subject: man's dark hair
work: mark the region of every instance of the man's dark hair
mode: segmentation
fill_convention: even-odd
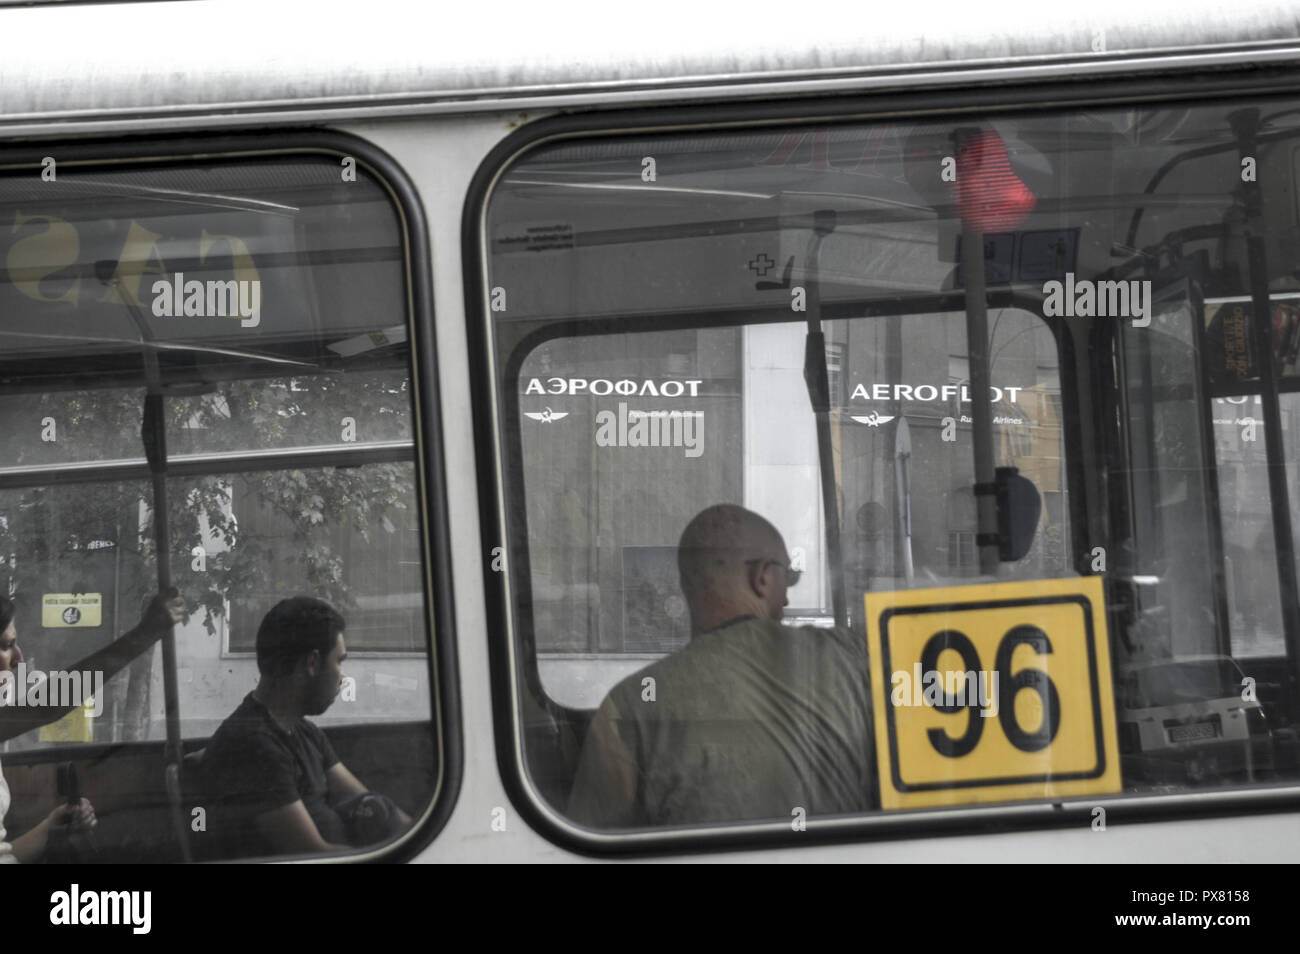
[[[8,597],[0,596],[0,632],[3,632],[13,620],[15,616],[16,609],[14,601]]]
[[[345,620],[334,608],[324,601],[311,597],[299,596],[283,600],[270,610],[261,622],[256,638],[256,650],[259,673],[274,677],[282,677],[291,673],[299,660],[317,650],[323,658],[333,649],[338,634],[345,629]]]

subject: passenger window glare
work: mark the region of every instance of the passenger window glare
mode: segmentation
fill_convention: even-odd
[[[485,217],[491,315],[523,752],[529,778],[557,812],[592,830],[656,829],[958,806],[1291,783],[1300,771],[1295,714],[1297,597],[1294,524],[1300,517],[1295,410],[1300,288],[1293,271],[1296,125],[1287,111],[1237,102],[1191,108],[1028,114],[963,122],[805,127],[545,145],[503,171]],[[1267,236],[1264,263],[1246,255],[1246,232]],[[1250,288],[1268,287],[1269,314],[1258,324]],[[1242,108],[1259,121],[1254,140],[1228,117]],[[1243,180],[1240,150],[1249,147],[1260,175]]]

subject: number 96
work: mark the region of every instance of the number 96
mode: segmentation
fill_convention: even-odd
[[[1010,671],[1012,656],[1020,644],[1028,645],[1039,655],[1051,654],[1052,648],[1048,635],[1033,625],[1019,625],[1008,631],[999,643],[994,670],[997,675],[998,719],[1009,742],[1023,752],[1037,752],[1051,744],[1059,729],[1060,717],[1059,698],[1055,685],[1044,671],[1028,667],[1013,675]],[[982,666],[975,646],[965,634],[954,630],[943,630],[932,636],[922,650],[921,663],[924,672],[937,672],[940,653],[950,649],[959,653],[968,672],[980,672]],[[966,755],[976,747],[982,734],[984,720],[977,711],[971,711],[965,734],[954,739],[942,728],[928,729],[929,741],[940,754],[954,758]],[[1030,733],[1016,721],[1014,702],[1018,693],[1025,689],[1038,693],[1044,713],[1040,725]],[[976,710],[980,701],[966,693],[965,704],[941,702],[934,707],[941,712],[954,714],[964,708]]]

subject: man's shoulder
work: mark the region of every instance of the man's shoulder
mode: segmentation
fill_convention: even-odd
[[[691,644],[695,654],[685,662],[692,664],[711,656],[759,655],[777,658],[794,654],[805,662],[809,657],[822,658],[831,664],[864,660],[866,653],[865,641],[858,639],[847,629],[809,625],[791,626],[777,620],[752,618],[739,621],[697,637]]]
[[[242,732],[262,727],[264,720],[264,709],[256,702],[251,692],[242,699],[240,703],[223,721],[214,734],[214,738],[219,735],[234,732]]]
[[[752,662],[761,657],[788,654],[824,656],[830,665],[851,664],[859,659],[865,664],[865,647],[846,630],[809,626],[787,626],[779,621],[747,618],[695,636],[684,648],[662,658],[624,678],[611,689],[607,698],[617,704],[640,701],[655,691],[658,681],[676,676],[704,672],[719,666],[725,667],[738,658]],[[772,657],[774,666],[779,661]]]
[[[249,694],[241,703],[219,726],[208,744],[205,762],[215,762],[231,758],[242,759],[252,750],[278,750],[276,735],[263,710]]]

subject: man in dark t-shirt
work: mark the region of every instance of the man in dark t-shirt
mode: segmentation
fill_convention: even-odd
[[[265,854],[346,851],[357,838],[349,838],[347,817],[360,798],[375,799],[337,757],[323,731],[303,717],[324,713],[337,695],[342,681],[341,665],[346,656],[343,618],[325,602],[307,597],[296,597],[277,604],[261,622],[256,643],[260,682],[216,732],[203,758],[202,775],[214,802],[208,829],[224,847],[222,853],[249,856]],[[395,830],[410,823],[410,817],[387,802]]]
[[[240,854],[269,854],[275,850],[271,840],[263,837],[255,820],[299,801],[325,844],[343,845],[347,842],[345,823],[329,801],[328,771],[340,763],[323,731],[303,718],[289,732],[277,724],[266,706],[251,692],[217,732],[204,759],[204,775],[215,778],[220,795],[213,826],[221,828],[222,842],[240,847]]]

